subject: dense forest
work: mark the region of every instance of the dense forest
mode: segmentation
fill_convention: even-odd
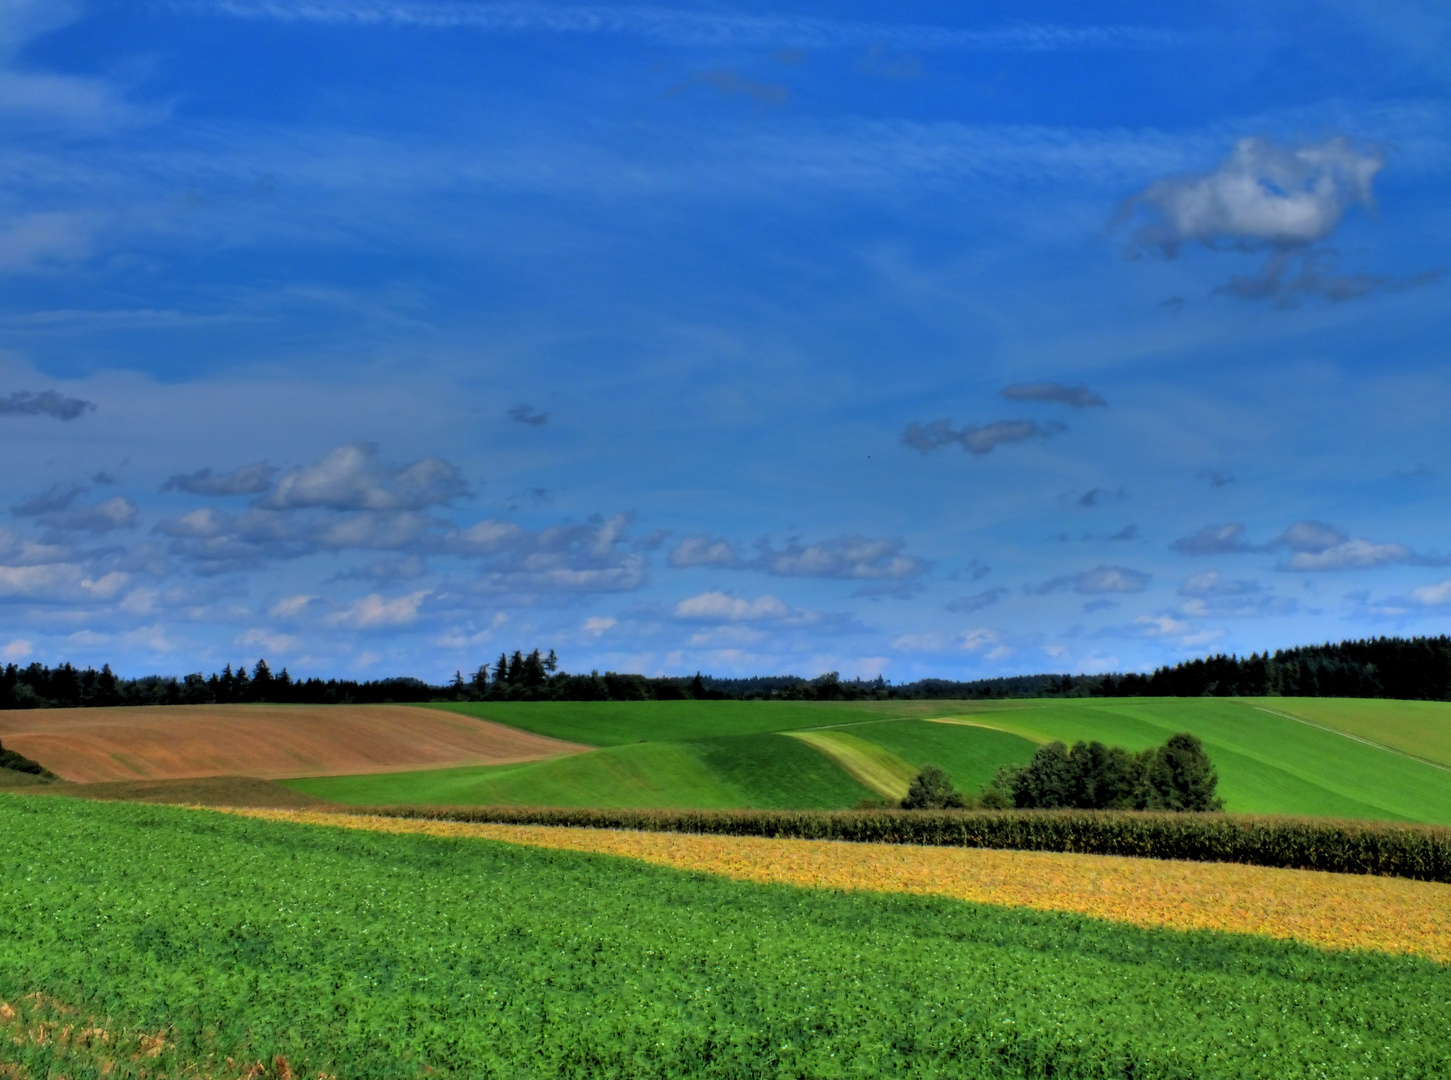
[[[1217,655],[1155,670],[1150,674],[1039,674],[965,681],[926,679],[895,685],[885,680],[844,680],[832,672],[810,680],[792,675],[744,678],[660,677],[614,673],[569,674],[561,671],[555,653],[514,651],[440,686],[407,677],[365,681],[292,677],[285,668],[275,675],[264,660],[206,675],[119,677],[109,668],[12,664],[0,671],[0,708],[161,705],[254,702],[313,704],[415,702],[438,700],[645,700],[724,699],[747,700],[975,699],[1130,696],[1316,696],[1451,700],[1451,637],[1379,638],[1309,646],[1249,656]]]

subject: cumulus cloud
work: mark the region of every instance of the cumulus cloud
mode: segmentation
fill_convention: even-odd
[[[867,587],[861,594],[874,598],[890,595],[897,596],[916,587],[909,584],[927,572],[931,564],[905,553],[903,541],[852,535],[845,535],[807,544],[793,537],[779,547],[764,539],[757,542],[752,558],[743,558],[729,541],[717,537],[697,536],[683,538],[668,557],[670,565],[679,568],[707,566],[728,569],[754,570],[781,577],[812,577],[894,583],[884,588]]]
[[[340,610],[325,616],[321,621],[327,626],[362,630],[388,628],[408,625],[417,621],[420,606],[430,594],[428,589],[390,599],[376,593],[364,597]]]
[[[687,568],[704,566],[725,567],[737,567],[742,561],[732,545],[726,540],[708,536],[691,536],[683,538],[671,552],[668,558],[669,565],[678,568]]]
[[[121,571],[98,573],[81,563],[52,563],[26,566],[0,566],[0,600],[21,600],[39,603],[75,603],[114,601],[125,591],[132,577]]]
[[[1198,531],[1171,544],[1170,548],[1182,554],[1201,556],[1279,551],[1289,553],[1278,565],[1281,570],[1309,572],[1360,569],[1393,564],[1428,565],[1446,565],[1449,560],[1442,556],[1422,554],[1400,543],[1379,543],[1351,536],[1340,528],[1315,520],[1303,520],[1294,524],[1266,544],[1250,544],[1243,539],[1244,525],[1236,523],[1205,526]]]
[[[32,392],[28,391],[17,391],[0,398],[0,415],[29,416],[42,415],[63,421],[75,420],[96,407],[94,403],[83,399],[64,396],[55,391]]]
[[[307,508],[379,511],[413,511],[449,503],[469,492],[458,467],[438,458],[424,458],[404,466],[388,466],[379,460],[377,444],[359,443],[336,448],[315,464],[288,472],[278,480],[274,489],[256,503],[261,508],[276,510]]]
[[[954,599],[945,606],[947,611],[961,613],[977,611],[993,605],[1001,601],[1008,593],[1008,589],[999,587],[975,594]]]
[[[854,580],[885,580],[900,581],[919,577],[929,570],[928,562],[903,553],[903,541],[847,535],[807,545],[793,538],[777,549],[765,540],[756,545],[757,556],[750,563],[751,567],[776,576],[832,578]]]
[[[1230,245],[1284,248],[1304,246],[1324,239],[1336,228],[1352,205],[1374,206],[1372,184],[1385,163],[1378,150],[1356,146],[1343,137],[1285,148],[1262,136],[1241,139],[1227,159],[1212,172],[1160,179],[1129,201],[1129,211],[1143,210],[1150,220],[1133,234],[1138,247],[1172,257],[1190,241],[1213,247]]]
[[[1043,595],[1057,592],[1070,591],[1084,595],[1135,593],[1143,591],[1151,579],[1151,575],[1131,568],[1105,565],[1073,575],[1061,575],[1029,589],[1030,593]]]
[[[279,471],[278,467],[263,461],[239,467],[229,472],[215,473],[208,467],[189,474],[174,475],[163,486],[163,491],[175,490],[197,495],[212,496],[227,496],[265,493],[270,489],[273,480]]]
[[[1176,540],[1169,545],[1171,549],[1181,554],[1196,556],[1207,556],[1258,551],[1264,549],[1247,543],[1242,539],[1246,528],[1241,522],[1213,525],[1205,525],[1194,533]]]
[[[514,592],[519,593],[550,592],[573,593],[632,591],[644,585],[648,579],[646,559],[633,549],[627,533],[631,515],[619,514],[606,518],[595,517],[582,524],[555,526],[532,532],[508,522],[485,521],[438,539],[433,546],[447,553],[482,558],[485,567],[472,587],[490,593]]]
[[[1209,571],[1191,576],[1182,583],[1179,592],[1184,599],[1180,612],[1187,617],[1251,617],[1292,614],[1299,608],[1296,599],[1275,596],[1271,590],[1253,580],[1224,578],[1219,571]]]
[[[171,538],[170,553],[191,560],[200,572],[215,573],[273,560],[298,558],[324,551],[363,549],[396,551],[423,544],[426,538],[447,528],[435,518],[409,512],[341,514],[320,518],[253,508],[241,514],[227,514],[210,506],[158,523],[153,532]]]
[[[37,517],[66,510],[87,489],[79,484],[68,487],[53,485],[44,491],[11,507],[12,513],[18,517]]]
[[[753,600],[734,597],[722,592],[712,591],[679,601],[674,608],[674,617],[684,620],[696,620],[718,622],[752,622],[780,620],[790,616],[790,609],[775,596],[765,595]]]
[[[1067,404],[1075,408],[1094,407],[1106,407],[1106,402],[1101,395],[1090,390],[1086,384],[1070,386],[1050,381],[1009,385],[1002,390],[1001,396],[1010,400]]]
[[[1005,420],[982,426],[969,426],[954,430],[949,420],[941,419],[924,424],[915,421],[909,424],[901,436],[904,444],[925,454],[954,443],[960,445],[965,452],[978,456],[986,455],[999,446],[1035,438],[1044,438],[1066,431],[1066,426],[1056,421],[1043,424],[1025,420]]]
[[[54,487],[45,492],[12,508],[12,512],[19,516],[34,516],[42,525],[57,532],[78,532],[103,533],[136,526],[138,517],[137,508],[129,498],[116,496],[94,505],[75,505],[76,498],[85,489],[75,488],[64,490]]]
[[[1266,300],[1287,308],[1310,296],[1338,303],[1382,291],[1397,291],[1432,284],[1441,278],[1440,270],[1399,277],[1368,273],[1339,273],[1337,251],[1316,245],[1330,237],[1352,206],[1374,207],[1373,184],[1385,161],[1379,151],[1341,137],[1287,147],[1260,136],[1242,139],[1227,159],[1213,172],[1160,179],[1126,203],[1124,216],[1146,219],[1133,238],[1136,249],[1172,258],[1189,242],[1220,250],[1269,251],[1269,257],[1258,273],[1234,275],[1214,292],[1247,300]]]

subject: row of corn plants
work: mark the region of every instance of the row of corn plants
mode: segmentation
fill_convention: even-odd
[[[1316,948],[1236,934],[1141,929],[1068,914],[988,907],[934,897],[850,893],[747,883],[598,855],[467,840],[312,827],[157,806],[0,795],[0,1001],[59,1001],[97,1030],[163,1033],[157,1055],[118,1053],[100,1070],[66,1069],[72,1080],[194,1074],[194,1064],[287,1063],[276,1075],[381,1080],[452,1077],[707,1078],[1027,1078],[1168,1080],[1433,1077],[1451,1075],[1451,983],[1445,967],[1428,960]],[[35,1040],[0,1043],[0,1074],[36,1078],[58,1070],[32,1053]]]
[[[1114,811],[909,811],[891,810],[843,811],[591,809],[543,807],[388,806],[351,809],[351,813],[477,823],[525,824],[785,838],[1029,850],[1214,862],[1401,877],[1451,883],[1451,828],[1385,822],[1199,813],[1161,813]]]

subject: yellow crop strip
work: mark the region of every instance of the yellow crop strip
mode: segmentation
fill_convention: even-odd
[[[633,858],[668,867],[710,873],[746,881],[823,888],[937,895],[971,902],[1068,912],[1140,926],[1253,934],[1295,940],[1318,947],[1412,954],[1451,964],[1451,885],[1392,878],[1246,866],[1071,854],[534,826],[458,823],[298,811],[240,810],[234,812],[266,820],[447,837],[467,837]]]

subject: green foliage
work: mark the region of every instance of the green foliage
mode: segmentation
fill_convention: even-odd
[[[1079,741],[1070,749],[1058,740],[1040,746],[1026,766],[1000,769],[992,785],[1001,798],[993,801],[1028,809],[1125,809],[1183,811],[1222,811],[1224,802],[1215,796],[1218,777],[1200,739],[1191,734],[1182,733],[1171,736],[1163,746],[1131,754],[1123,747]]]
[[[7,770],[14,773],[23,774],[43,780],[52,780],[57,778],[51,772],[38,763],[12,750],[7,750],[0,744],[0,770]]]
[[[965,807],[966,803],[964,796],[953,787],[951,779],[946,772],[936,765],[926,764],[913,779],[906,796],[901,800],[901,808],[908,810],[935,810]]]
[[[1255,865],[1401,877],[1451,883],[1451,828],[1378,822],[1236,815],[1109,811],[966,810],[906,811],[898,809],[838,811],[764,810],[675,810],[532,807],[384,807],[356,808],[356,812],[422,819],[608,828],[653,831],[1070,852]]]
[[[1143,758],[1138,790],[1135,794],[1136,808],[1152,810],[1190,811],[1201,812],[1223,810],[1223,801],[1215,796],[1218,777],[1201,741],[1192,734],[1181,733],[1170,737],[1163,746]]]
[[[168,1046],[156,1060],[118,1061],[113,1078],[217,1073],[204,1063],[286,1060],[293,1076],[339,1075],[354,1080],[558,1077],[743,1080],[756,1077],[1128,1078],[1143,1080],[1445,1076],[1451,1069],[1443,1018],[1451,1011],[1451,985],[1442,966],[1409,958],[1343,953],[1236,935],[1143,930],[1069,915],[977,906],[942,899],[752,885],[611,858],[482,842],[299,827],[161,807],[1,797],[0,826],[0,999],[41,992],[103,1020],[113,1031],[167,1031]],[[52,1043],[4,1046],[3,1053],[33,1077],[59,1073]]]

